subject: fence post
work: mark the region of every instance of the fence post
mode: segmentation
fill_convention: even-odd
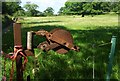
[[[21,23],[13,23],[14,34],[14,52],[16,48],[15,47],[16,46],[20,46],[22,48],[21,35]],[[16,81],[23,81],[23,76],[22,63],[22,56],[18,54],[16,58],[16,72],[17,74]]]
[[[112,36],[111,43],[112,43],[111,48],[110,54],[109,55],[109,59],[107,72],[106,81],[110,81],[110,77],[112,72],[112,65],[114,57],[115,50],[116,42],[116,36]]]
[[[34,33],[31,31],[29,32],[27,32],[27,49],[29,50],[33,50],[32,46],[34,46],[32,44],[33,38],[32,34]]]

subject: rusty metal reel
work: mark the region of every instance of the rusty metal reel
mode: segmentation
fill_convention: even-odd
[[[48,39],[46,36],[47,40],[47,41],[44,42],[39,44],[38,47],[39,48],[43,50],[47,51],[51,49],[57,52],[57,53],[61,53],[62,54],[67,53],[70,49],[65,46],[64,45],[64,44],[61,45],[60,43],[55,41],[51,39]],[[73,38],[71,34],[69,34],[71,33],[63,29],[58,28],[51,30],[49,33],[49,35],[52,35],[54,37],[59,38],[59,39],[55,39],[59,41],[59,40],[60,38],[62,43],[62,40],[66,41],[66,42],[71,44],[72,46],[73,44]]]

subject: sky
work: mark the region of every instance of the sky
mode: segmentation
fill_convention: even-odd
[[[22,8],[26,3],[27,2],[29,2],[37,4],[37,5],[40,7],[36,9],[42,12],[46,9],[46,8],[51,7],[54,9],[54,13],[57,14],[57,12],[58,12],[60,8],[64,6],[64,3],[68,0],[21,0],[22,3],[21,4]]]

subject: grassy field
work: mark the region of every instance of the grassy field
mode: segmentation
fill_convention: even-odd
[[[44,52],[40,50],[35,49],[35,57],[28,57],[29,61],[27,65],[26,70],[24,73],[24,77],[25,77],[30,74],[31,78],[39,81],[39,79],[51,79],[51,81],[53,81],[57,79],[92,79],[93,77],[93,58],[94,56],[95,67],[94,71],[95,79],[105,79],[107,70],[108,58],[110,52],[111,44],[100,46],[101,45],[110,42],[113,35],[117,36],[117,43],[113,65],[112,73],[111,78],[112,79],[120,80],[120,56],[119,58],[120,50],[120,28],[118,25],[118,16],[109,14],[110,15],[101,15],[92,17],[90,16],[80,17],[82,16],[63,16],[43,17],[27,17],[22,20],[22,41],[24,49],[26,46],[26,35],[27,31],[36,31],[42,29],[49,31],[55,28],[61,28],[69,31],[72,35],[74,39],[74,44],[79,46],[80,48],[80,52],[70,51],[66,54],[65,55],[61,54],[58,54],[52,50],[48,52]],[[8,52],[13,51],[13,31],[11,26],[6,32],[3,32],[3,42],[2,47],[3,45],[3,50],[8,53]],[[40,42],[44,41],[44,39],[38,36],[34,36],[34,46],[37,46]],[[10,65],[9,60],[7,60],[7,77],[9,77],[9,73]]]

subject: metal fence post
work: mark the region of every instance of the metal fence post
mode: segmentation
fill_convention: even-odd
[[[22,42],[21,42],[21,23],[15,23],[13,24],[13,29],[14,29],[14,49],[15,49],[15,46],[21,46],[22,49]],[[16,79],[17,81],[23,81],[23,70],[22,70],[22,56],[18,54],[16,58],[16,73],[17,73],[17,76]],[[15,50],[14,50],[15,51]]]
[[[110,77],[112,72],[112,65],[114,57],[115,50],[116,42],[116,36],[112,36],[111,43],[112,43],[111,48],[110,54],[109,55],[109,59],[107,72],[106,81],[110,81]]]

